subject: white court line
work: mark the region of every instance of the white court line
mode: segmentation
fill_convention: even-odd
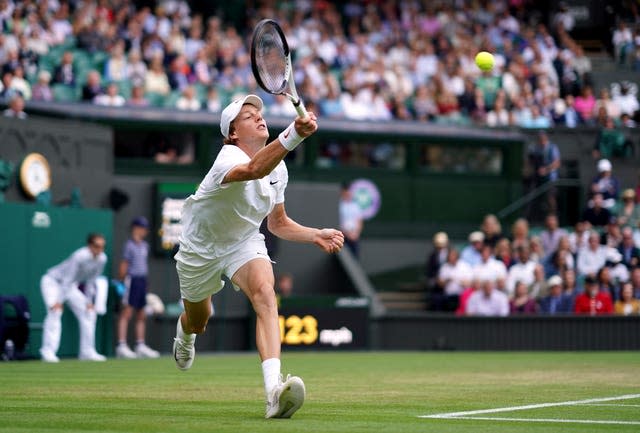
[[[477,417],[473,415],[518,411],[543,408],[563,406],[569,406],[586,404],[633,399],[640,399],[640,394],[629,394],[620,396],[568,401],[562,402],[533,404],[531,405],[515,406],[498,408],[436,414],[417,416],[420,418],[445,419],[460,419],[483,420],[515,421],[536,422],[584,423],[595,424],[619,424],[640,425],[640,421],[615,421],[593,420],[574,420],[552,419],[518,418]]]
[[[588,406],[607,407],[640,407],[640,405],[636,404],[583,404],[584,406]]]

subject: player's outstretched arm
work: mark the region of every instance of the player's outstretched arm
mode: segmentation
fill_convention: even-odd
[[[316,115],[310,112],[308,116],[304,118],[298,117],[274,140],[254,154],[249,162],[242,164],[236,166],[228,172],[222,183],[245,181],[259,179],[269,174],[280,162],[284,157],[307,137],[313,134],[318,128]]]
[[[342,232],[338,230],[330,228],[326,228],[320,229],[302,226],[287,216],[283,202],[276,205],[274,209],[268,217],[268,227],[269,231],[278,237],[289,241],[300,242],[313,243],[327,253],[337,253],[342,249],[344,242],[344,236]]]

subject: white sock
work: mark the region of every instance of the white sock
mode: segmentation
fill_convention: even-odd
[[[265,392],[268,397],[272,390],[278,385],[279,381],[281,367],[281,363],[280,359],[276,358],[271,358],[262,362],[262,367],[264,379]]]
[[[184,332],[182,326],[180,317],[177,322],[176,331],[176,336],[186,342],[190,342],[195,340],[195,334],[188,334]]]

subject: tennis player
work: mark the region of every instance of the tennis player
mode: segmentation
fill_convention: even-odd
[[[185,310],[179,318],[173,349],[177,367],[182,370],[190,369],[195,356],[195,336],[204,332],[211,313],[211,296],[223,288],[222,275],[227,276],[237,290],[243,290],[256,312],[256,345],[261,359],[266,397],[266,418],[289,418],[304,403],[305,389],[302,379],[295,376],[282,380],[280,359],[281,344],[272,265],[259,227],[266,216],[268,229],[275,235],[289,241],[312,243],[327,253],[336,253],[343,247],[344,236],[339,230],[327,228],[321,229],[302,226],[287,216],[284,204],[284,192],[288,182],[288,172],[283,158],[307,137],[317,131],[317,117],[311,112],[305,118],[298,117],[273,141],[265,146],[269,137],[267,125],[261,113],[264,104],[258,96],[248,95],[229,104],[222,112],[220,125],[225,144],[196,192],[187,199],[184,205],[182,217],[183,230],[180,239],[179,250],[175,256],[180,288]]]

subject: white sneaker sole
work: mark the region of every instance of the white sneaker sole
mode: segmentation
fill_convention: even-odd
[[[290,418],[304,403],[306,391],[303,381],[298,377],[292,377],[283,384],[284,389],[279,398],[278,411],[270,418]]]

